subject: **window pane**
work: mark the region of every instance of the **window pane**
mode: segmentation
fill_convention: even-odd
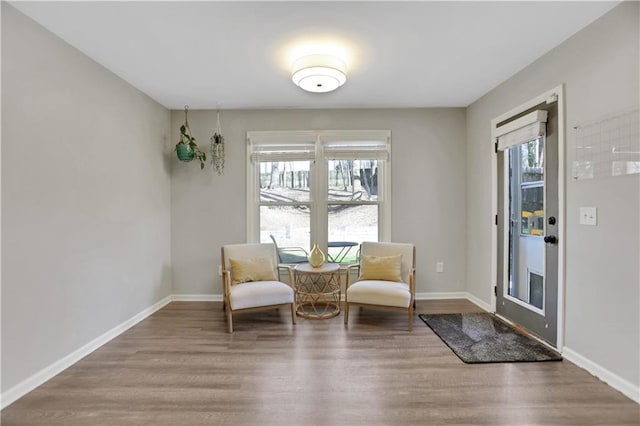
[[[522,220],[521,233],[531,235],[542,235],[544,227],[544,194],[543,185],[538,186],[522,187],[521,191],[522,209]]]
[[[543,181],[544,159],[544,138],[540,138],[520,145],[520,152],[522,172],[522,183]]]
[[[544,137],[519,145],[520,168],[521,172],[519,177],[520,183],[521,223],[521,234],[526,235],[542,235],[544,228],[544,188],[543,184],[544,176]]]
[[[364,241],[378,241],[378,211],[379,209],[377,205],[337,205],[333,204],[328,206],[328,260],[338,262],[355,262],[357,258],[358,246]]]
[[[328,160],[328,200],[332,201],[350,201],[354,200],[373,201],[378,201],[378,160]]]
[[[289,161],[285,162],[260,162],[260,200],[262,203],[269,202],[308,202],[310,198],[310,161]]]
[[[301,249],[294,253],[294,250],[288,250],[294,247],[303,249],[308,252],[310,247],[310,210],[308,206],[260,206],[260,242],[264,243],[268,242],[272,242],[271,235],[275,239],[279,249],[283,249],[299,256],[305,256]]]

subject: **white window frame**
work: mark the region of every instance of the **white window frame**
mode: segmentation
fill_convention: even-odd
[[[378,201],[370,204],[379,204],[378,229],[378,241],[391,241],[391,132],[387,130],[331,130],[327,131],[247,131],[246,161],[247,167],[247,207],[246,230],[247,242],[256,243],[260,241],[260,220],[259,161],[254,154],[269,145],[282,147],[299,145],[306,142],[314,142],[315,149],[310,170],[311,186],[311,222],[310,227],[311,243],[317,243],[326,253],[328,228],[327,201],[328,185],[328,159],[336,158],[333,154],[327,158],[324,152],[325,146],[337,147],[341,144],[352,147],[362,141],[371,141],[385,145],[386,155],[382,157],[378,156]],[[358,147],[339,152],[341,157],[353,155],[369,159],[368,145],[364,142],[360,150]]]

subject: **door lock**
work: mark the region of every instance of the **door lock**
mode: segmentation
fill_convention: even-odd
[[[557,240],[556,236],[545,236],[544,238],[544,242],[548,244],[557,244]]]

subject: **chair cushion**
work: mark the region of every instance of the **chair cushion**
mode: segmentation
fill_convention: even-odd
[[[415,266],[414,259],[415,248],[413,244],[403,243],[377,242],[361,242],[361,256],[366,256],[370,255],[377,256],[389,256],[402,254],[402,282],[409,283],[412,270]]]
[[[286,284],[278,281],[260,281],[256,282],[250,282],[238,284],[231,287],[230,292],[230,301],[231,309],[233,310],[281,304],[286,303],[292,303],[294,300],[294,292],[292,288]]]
[[[261,281],[273,281],[278,279],[277,274],[272,259],[268,258],[256,257],[255,258],[241,259],[229,259],[233,286],[239,283]]]
[[[359,303],[376,305],[389,306],[408,308],[411,300],[410,288],[408,284],[401,282],[395,282],[375,280],[358,281],[351,285],[347,290],[347,300],[351,303]]]
[[[360,262],[360,275],[359,280],[375,280],[401,282],[402,280],[401,272],[402,258],[402,254],[391,256],[382,256],[362,255]]]

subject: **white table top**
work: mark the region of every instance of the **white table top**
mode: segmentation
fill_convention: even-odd
[[[295,266],[295,270],[298,272],[307,273],[311,273],[320,274],[336,272],[340,269],[340,265],[336,263],[325,263],[318,268],[314,268],[308,263],[303,263]]]

